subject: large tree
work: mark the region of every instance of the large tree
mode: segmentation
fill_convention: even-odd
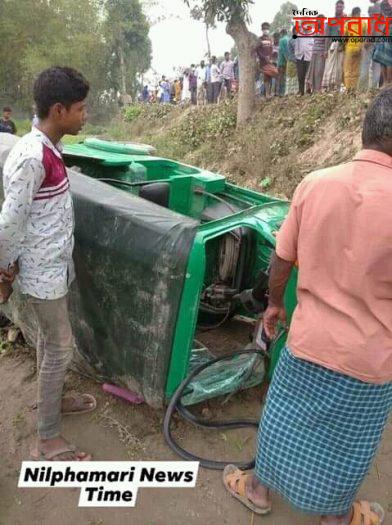
[[[13,105],[17,108],[27,110],[31,108],[33,82],[39,72],[49,66],[60,65],[73,67],[81,71],[91,83],[90,100],[92,114],[107,113],[107,107],[103,102],[110,104],[114,93],[125,82],[125,89],[131,93],[135,90],[138,75],[149,68],[151,55],[151,45],[148,36],[149,24],[142,12],[139,0],[78,0],[76,9],[74,0],[0,0],[0,40],[5,44],[0,47],[0,103]]]
[[[149,31],[149,25],[139,0],[106,0],[106,10],[107,14],[106,23],[106,32],[108,44],[111,51],[113,79],[117,84],[122,95],[130,94],[135,95],[137,84],[137,76],[145,72],[149,69],[151,62],[151,42],[148,35]]]
[[[279,10],[276,14],[272,22],[271,27],[271,31],[274,32],[278,31],[284,28],[285,29],[290,30],[292,25],[293,15],[294,17],[293,11],[298,10],[297,6],[291,2],[287,1],[281,5]]]
[[[237,127],[248,121],[253,116],[255,104],[255,86],[256,70],[257,64],[254,51],[257,43],[257,36],[248,29],[247,24],[249,21],[249,6],[254,3],[253,0],[184,0],[188,6],[192,9],[196,7],[202,10],[206,21],[213,25],[217,21],[226,23],[226,31],[234,40],[238,50],[239,66],[239,91],[237,121]]]

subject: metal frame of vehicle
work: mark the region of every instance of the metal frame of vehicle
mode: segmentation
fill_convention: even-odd
[[[170,186],[168,208],[174,212],[199,220],[200,224],[189,256],[185,281],[183,286],[166,383],[166,400],[170,398],[180,383],[188,375],[190,358],[197,325],[201,295],[207,272],[207,249],[208,243],[240,228],[246,228],[257,234],[257,250],[255,266],[252,273],[254,279],[258,270],[268,271],[269,257],[276,244],[276,233],[288,211],[289,203],[282,200],[228,183],[224,176],[174,161],[152,156],[147,153],[135,154],[132,145],[128,145],[132,153],[126,153],[126,148],[109,143],[105,152],[105,144],[102,140],[97,150],[83,143],[64,147],[64,156],[69,166],[76,164],[80,166],[84,173],[99,179],[105,178],[110,183],[116,185],[116,180],[136,184],[140,183],[163,182]],[[237,205],[236,209],[225,217],[202,222],[202,213],[215,199],[225,200],[231,206]],[[285,300],[290,320],[296,303],[296,284],[297,272],[294,271],[288,287]],[[280,332],[280,337],[271,345],[271,362],[269,372],[270,378],[286,340],[286,332]],[[136,186],[125,189],[137,195],[140,187]]]

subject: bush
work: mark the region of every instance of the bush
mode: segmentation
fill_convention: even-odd
[[[142,113],[142,106],[139,104],[135,104],[129,106],[124,109],[124,119],[128,122],[132,122],[139,117]]]
[[[171,130],[172,137],[179,140],[191,149],[196,148],[207,142],[217,141],[231,136],[236,126],[236,107],[229,101],[220,105],[210,106],[190,110],[186,117],[182,120],[180,124]]]
[[[168,116],[177,106],[169,104],[158,104],[134,104],[127,107],[123,110],[123,118],[125,122],[131,123],[140,117],[145,121],[154,122],[161,120]]]

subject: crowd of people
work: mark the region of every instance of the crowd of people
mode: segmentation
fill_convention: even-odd
[[[145,103],[155,102],[181,104],[190,103],[194,105],[203,105],[216,103],[226,98],[231,98],[238,89],[238,59],[232,59],[230,52],[226,52],[223,60],[219,62],[216,56],[212,56],[208,62],[202,59],[198,67],[194,64],[184,70],[182,75],[172,80],[163,75],[158,85],[153,88],[145,85],[139,96],[139,101]]]
[[[319,14],[319,25],[325,24],[317,38],[309,37],[298,37],[294,27],[290,35],[286,28],[270,36],[270,24],[266,22],[262,24],[262,35],[256,48],[261,71],[259,82],[260,93],[267,98],[274,95],[281,96],[298,92],[301,96],[307,93],[334,90],[342,90],[353,91],[357,89],[364,90],[389,85],[392,81],[392,42],[376,40],[385,35],[375,21],[371,23],[369,31],[366,22],[362,21],[362,33],[367,39],[355,37],[354,29],[351,28],[346,20],[344,35],[341,34],[339,25],[327,26],[324,15]],[[392,0],[371,0],[368,12],[369,17],[376,15],[392,17]],[[338,19],[346,17],[344,0],[337,0],[334,17]],[[361,17],[361,8],[355,7],[351,12],[350,17]]]
[[[262,515],[272,512],[271,492],[278,493],[297,510],[311,515],[322,525],[382,525],[386,513],[378,503],[355,499],[361,485],[368,474],[390,414],[392,403],[391,260],[392,255],[390,209],[392,202],[392,88],[381,90],[367,109],[362,131],[362,148],[351,161],[309,174],[298,186],[286,218],[279,231],[269,270],[268,307],[257,299],[252,290],[245,291],[258,309],[252,315],[262,315],[266,338],[276,341],[287,322],[285,295],[294,267],[298,270],[297,307],[290,323],[287,346],[282,351],[269,388],[258,431],[254,469],[250,473],[228,464],[223,473],[224,486],[230,494],[254,513]],[[76,447],[61,435],[62,415],[88,414],[97,408],[97,400],[91,393],[64,393],[65,377],[76,346],[69,314],[69,288],[75,277],[73,258],[75,222],[69,178],[59,147],[64,134],[77,136],[86,122],[89,84],[82,74],[68,67],[52,67],[40,73],[34,85],[34,99],[39,120],[36,126],[13,146],[2,169],[4,197],[0,214],[0,304],[6,303],[12,294],[15,279],[26,304],[15,302],[18,312],[27,307],[36,327],[37,353],[37,439],[30,452],[30,461],[90,461],[93,455]],[[296,62],[302,79],[306,78],[306,67]],[[327,62],[324,74],[332,76]],[[264,48],[260,56],[268,56]]]
[[[341,34],[339,25],[329,27],[323,14],[318,14],[319,24],[326,24],[321,33],[325,36],[311,37],[297,37],[295,30],[282,29],[271,34],[271,24],[265,21],[261,27],[262,32],[254,52],[258,64],[255,88],[257,94],[267,98],[295,94],[313,93],[336,90],[348,91],[372,89],[392,84],[392,42],[376,40],[386,35],[374,21],[370,26],[370,31],[363,20],[362,34],[373,39],[357,38],[346,20],[344,36]],[[207,63],[203,59],[199,65],[186,68],[180,77],[170,80],[164,76],[156,87],[151,88],[146,84],[139,96],[139,101],[146,103],[152,102],[201,105],[218,102],[232,96],[238,91],[239,81],[239,63],[237,57],[233,59],[227,51],[220,63],[214,55]],[[392,18],[392,0],[370,0],[368,16],[381,15]],[[336,1],[334,17],[338,19],[346,17],[344,0]],[[350,17],[362,17],[360,7],[353,7]],[[342,36],[347,38],[338,40]]]

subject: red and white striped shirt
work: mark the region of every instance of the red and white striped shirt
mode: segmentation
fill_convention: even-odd
[[[72,256],[74,241],[73,237],[74,227],[73,208],[68,177],[59,149],[53,145],[47,136],[35,127],[31,132],[21,138],[11,151],[4,166],[3,180],[5,199],[0,216],[0,266],[6,268],[8,264],[18,260],[20,271],[18,278],[21,292],[42,299],[58,299],[67,293],[69,284],[74,276]]]

